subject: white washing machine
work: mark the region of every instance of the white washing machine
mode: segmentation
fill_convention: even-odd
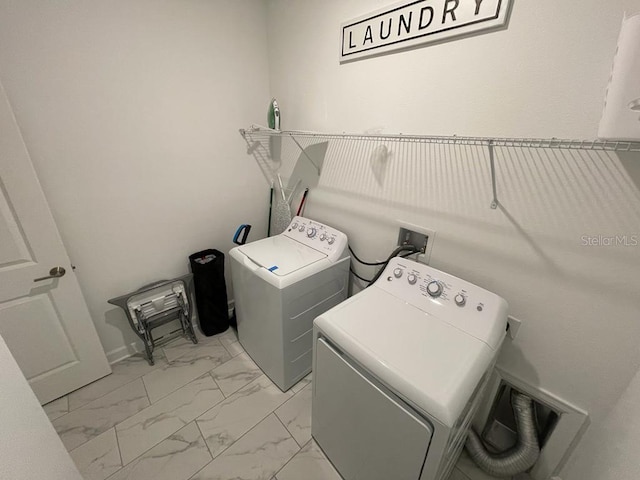
[[[475,412],[504,337],[507,323],[507,303],[500,297],[465,281],[420,263],[395,257],[375,284],[321,315],[314,322],[314,365],[312,413],[312,435],[345,480],[445,480],[450,473],[462,449],[470,423]]]
[[[250,356],[278,387],[285,391],[309,373],[312,365],[313,323],[314,318],[347,298],[350,257],[347,252],[347,238],[345,234],[323,224],[301,217],[295,217],[284,233],[234,248],[230,251],[231,267],[239,341]]]

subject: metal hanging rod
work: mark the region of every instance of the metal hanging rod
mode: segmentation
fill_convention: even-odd
[[[301,131],[279,131],[257,126],[253,126],[248,129],[240,129],[240,134],[247,140],[257,140],[261,137],[290,137],[294,139],[308,138],[321,140],[326,139],[364,140],[439,144],[456,145],[528,148],[541,148],[633,152],[640,152],[640,142],[608,140],[579,140],[561,139],[503,138],[455,136],[441,136],[390,134],[353,134],[325,133]]]

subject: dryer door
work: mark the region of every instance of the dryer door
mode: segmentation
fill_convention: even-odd
[[[432,428],[397,399],[386,393],[366,378],[322,338],[316,341],[316,361],[313,375],[312,434],[329,459],[345,480],[419,480],[432,435]]]

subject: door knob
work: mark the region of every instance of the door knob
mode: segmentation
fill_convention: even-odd
[[[53,267],[49,272],[49,276],[34,279],[34,282],[37,282],[50,279],[53,278],[58,278],[64,276],[66,272],[65,268],[61,267]]]

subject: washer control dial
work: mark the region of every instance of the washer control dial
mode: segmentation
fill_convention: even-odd
[[[296,222],[294,222],[291,227],[291,228],[295,230],[296,229],[298,228],[298,223]]]
[[[430,296],[435,298],[439,297],[442,293],[443,292],[443,288],[441,284],[437,281],[434,280],[427,284],[427,291]]]
[[[319,237],[319,240],[322,241],[326,240],[327,237],[326,236],[323,232]]]
[[[331,245],[335,242],[335,238],[333,237],[329,237],[327,241],[329,245]]]
[[[313,238],[316,234],[316,228],[312,227],[308,228],[306,233],[309,238]]]
[[[396,278],[401,278],[403,273],[403,270],[401,268],[398,268],[394,269],[393,273]]]
[[[454,300],[457,306],[462,307],[466,304],[466,297],[460,293],[458,293],[454,298]]]
[[[407,276],[407,280],[410,285],[412,285],[416,284],[417,280],[417,276],[416,275],[412,273]]]
[[[305,229],[304,225],[300,225],[299,229],[298,227],[299,232],[303,232]]]

